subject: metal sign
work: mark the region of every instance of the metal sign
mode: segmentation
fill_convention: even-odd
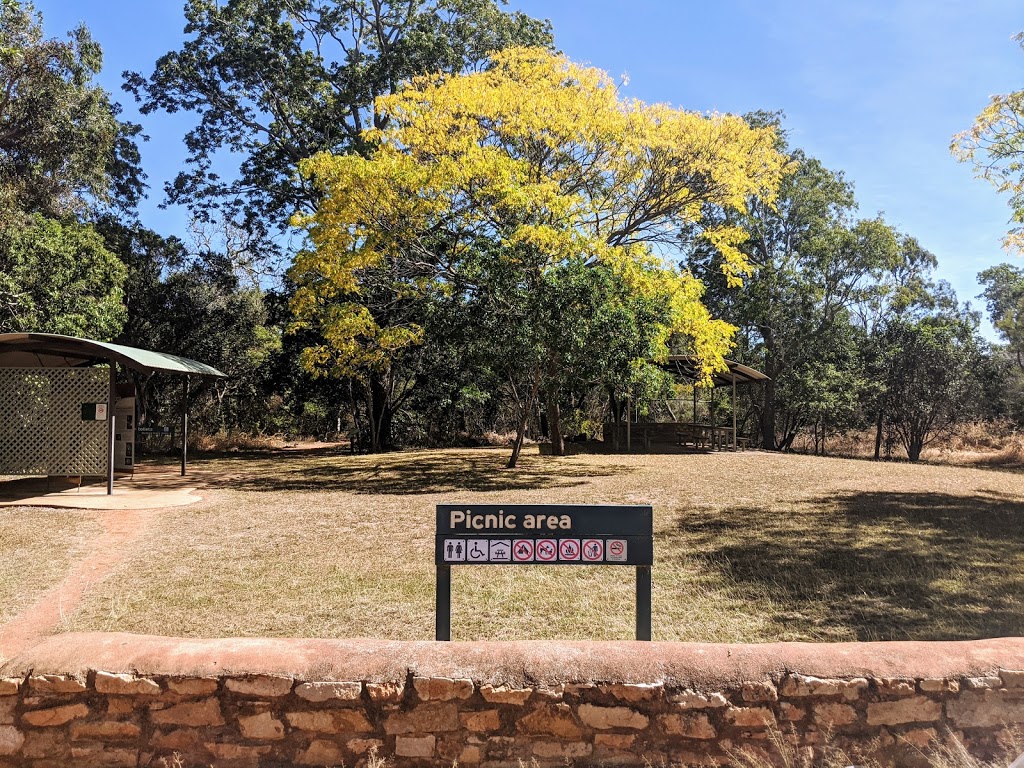
[[[106,421],[107,417],[107,403],[81,403],[81,419],[84,421]]]
[[[174,437],[174,428],[170,426],[141,426],[136,429],[137,434],[154,435],[166,435]]]
[[[435,543],[435,563],[437,570],[436,610],[436,640],[450,640],[450,613],[451,567],[461,565],[527,564],[534,565],[623,565],[636,567],[636,636],[638,640],[651,640],[651,567],[653,563],[653,509],[645,505],[473,505],[446,504],[436,506],[437,524]]]

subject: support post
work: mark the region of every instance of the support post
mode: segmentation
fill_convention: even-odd
[[[637,566],[636,571],[636,641],[651,641],[652,637],[652,575],[650,566]]]
[[[114,473],[114,463],[116,428],[115,419],[116,383],[116,364],[115,360],[110,360],[109,371],[109,387],[107,416],[108,422],[108,446],[107,457],[108,461],[107,470],[107,495],[113,495]]]
[[[631,398],[627,398],[626,405],[626,443],[627,453],[631,453],[631,421],[632,423],[631,411],[632,405]]]
[[[187,469],[187,450],[188,428],[188,407],[189,385],[189,376],[184,376],[182,408],[181,415],[181,464],[180,475],[185,477]]]
[[[451,641],[451,566],[437,566],[436,571],[435,623],[435,641]]]
[[[736,409],[737,405],[737,399],[735,373],[733,374],[732,389],[732,448],[734,452],[738,450],[737,433],[737,413]]]

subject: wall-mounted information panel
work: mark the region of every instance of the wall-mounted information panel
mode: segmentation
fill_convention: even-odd
[[[117,473],[134,473],[136,453],[135,446],[136,422],[136,397],[121,397],[115,404],[115,441],[114,468]]]
[[[436,507],[437,521],[435,545],[435,562],[437,571],[436,639],[450,640],[450,570],[453,565],[622,565],[635,567],[637,572],[637,639],[649,640],[651,636],[651,567],[653,563],[653,509],[644,505],[487,505],[445,504]]]

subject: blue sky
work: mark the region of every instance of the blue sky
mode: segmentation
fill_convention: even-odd
[[[1006,255],[999,245],[1010,215],[1004,199],[948,154],[951,135],[969,126],[991,94],[1024,88],[1024,53],[1010,37],[1024,28],[1024,4],[1017,0],[864,0],[857,2],[778,0],[722,0],[716,3],[679,0],[512,0],[508,6],[553,21],[557,46],[572,58],[629,78],[627,95],[696,110],[741,113],[755,109],[784,110],[792,142],[854,182],[863,217],[883,212],[888,221],[916,238],[939,258],[939,276],[950,281],[962,299],[973,299],[980,291],[974,276],[988,265],[1020,258]],[[119,92],[122,69],[150,71],[156,58],[182,41],[183,14],[180,0],[37,0],[48,35],[58,35],[84,20],[105,50],[105,70],[101,79],[106,88]],[[128,94],[119,94],[128,118],[140,120],[152,140],[143,148],[143,161],[152,189],[142,215],[148,225],[164,233],[184,233],[187,219],[182,210],[158,210],[163,183],[174,176],[186,155],[180,140],[192,122],[187,115],[134,115]]]

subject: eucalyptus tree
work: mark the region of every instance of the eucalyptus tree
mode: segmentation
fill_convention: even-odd
[[[132,209],[143,189],[136,139],[141,127],[118,120],[120,108],[94,80],[102,66],[102,50],[84,25],[77,27],[63,40],[44,36],[41,16],[28,1],[3,0],[0,10],[0,202],[2,208],[41,214],[48,217],[85,217],[109,205],[119,205],[123,211]]]
[[[1024,89],[994,95],[976,118],[973,126],[953,137],[951,150],[958,160],[972,164],[978,177],[988,180],[1000,193],[1008,193],[1011,212],[1011,228],[1003,241],[1007,247],[1019,251],[1024,249]],[[1024,49],[1024,33],[1018,33],[1014,38]]]
[[[897,362],[887,383],[887,422],[906,450],[908,459],[913,462],[919,461],[923,449],[938,437],[972,414],[980,383],[979,376],[985,365],[985,349],[977,334],[977,315],[959,309],[953,313],[931,313],[922,317],[896,320],[886,329],[885,338]]]
[[[880,276],[899,262],[898,235],[879,218],[857,220],[853,186],[838,172],[831,171],[802,151],[787,147],[778,115],[759,113],[747,117],[752,124],[779,127],[778,149],[788,156],[788,168],[775,201],[752,198],[742,212],[718,215],[746,231],[750,237],[739,246],[754,269],[739,290],[732,290],[716,275],[721,256],[716,248],[698,247],[690,253],[690,266],[709,283],[716,311],[739,327],[739,354],[771,378],[763,385],[756,407],[760,444],[767,449],[788,449],[801,429],[822,419],[840,427],[852,417],[850,404],[856,401],[863,378],[859,365],[853,320],[864,305],[878,295]]]
[[[168,202],[186,205],[200,221],[227,218],[261,240],[263,249],[276,248],[272,236],[287,229],[289,217],[297,211],[312,212],[320,197],[317,188],[295,172],[300,161],[321,152],[368,154],[372,148],[364,139],[364,129],[385,127],[388,118],[375,107],[377,97],[391,93],[412,76],[429,72],[457,72],[478,67],[492,51],[514,44],[551,45],[550,26],[518,12],[506,13],[492,0],[186,0],[186,42],[158,59],[150,76],[128,71],[125,86],[141,103],[141,112],[193,112],[199,123],[186,134],[187,165],[166,188]]]
[[[41,17],[29,2],[5,0],[0,5],[0,330],[46,331],[111,339],[117,335],[125,319],[123,288],[126,271],[93,226],[104,215],[131,216],[143,186],[136,143],[140,127],[118,120],[119,108],[94,80],[102,65],[102,51],[84,26],[74,29],[65,40],[45,37]]]

